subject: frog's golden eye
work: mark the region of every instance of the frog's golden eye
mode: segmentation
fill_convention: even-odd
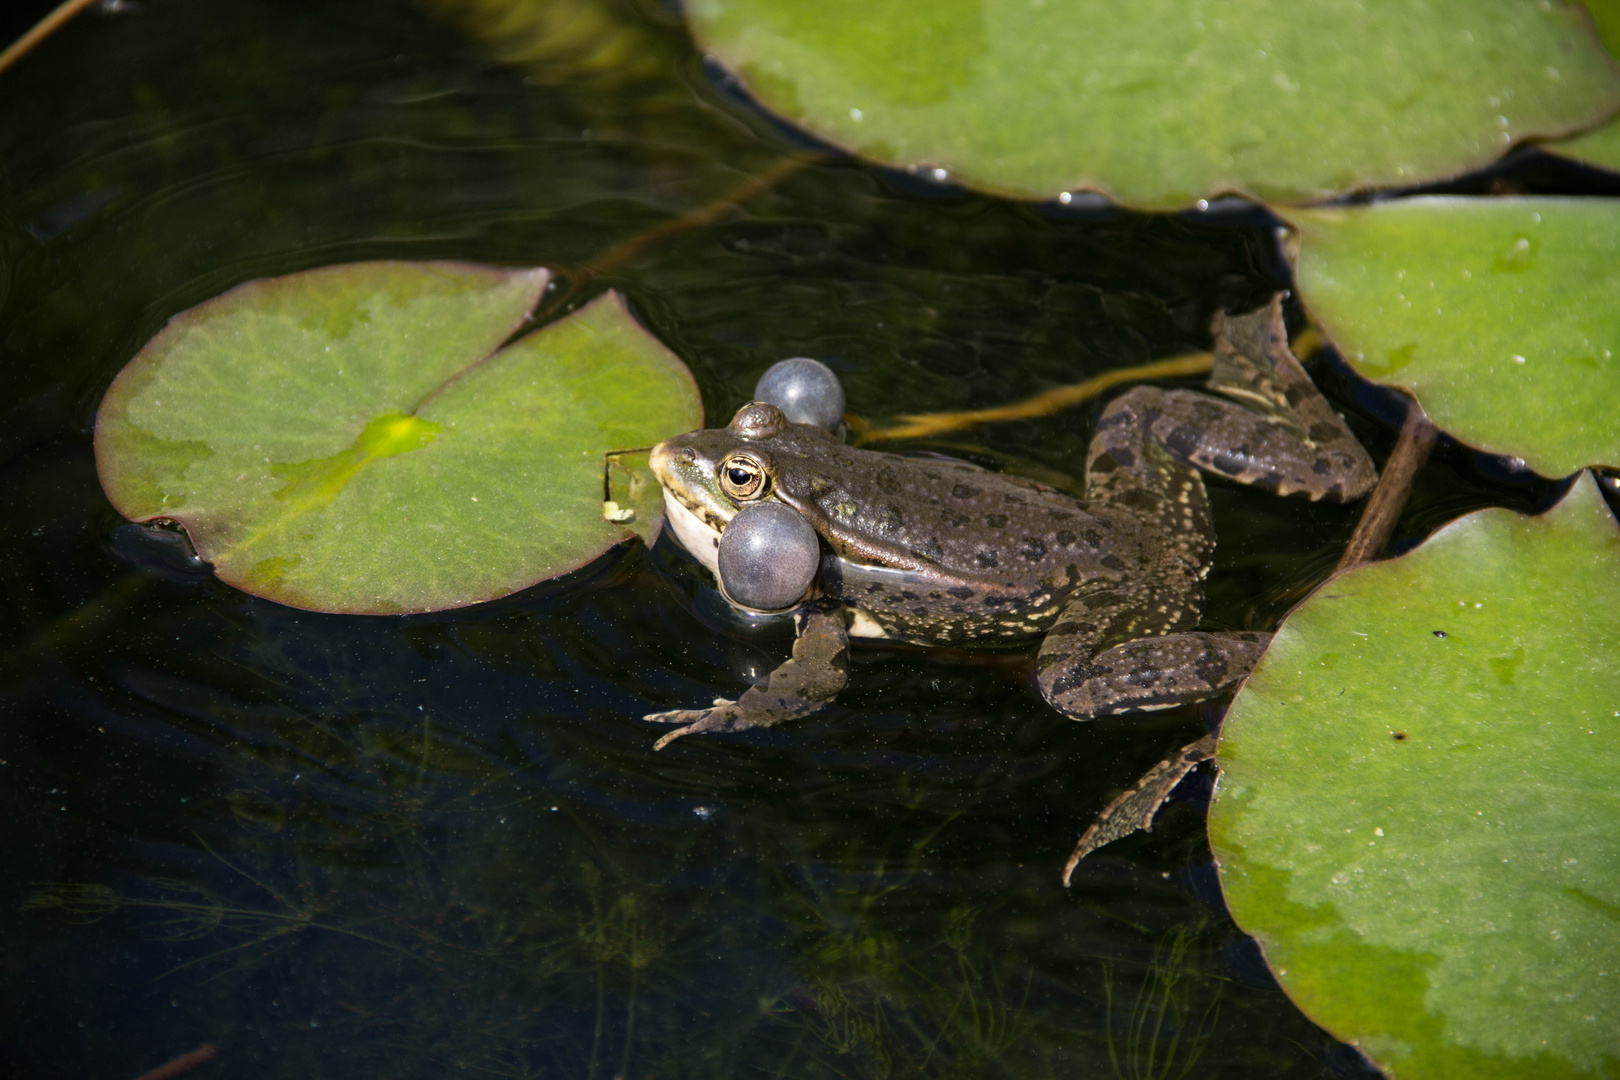
[[[747,456],[739,455],[727,459],[721,466],[720,475],[721,486],[727,495],[738,500],[752,500],[763,496],[767,490],[766,475],[758,462]]]

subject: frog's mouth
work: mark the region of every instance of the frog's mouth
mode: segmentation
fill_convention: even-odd
[[[667,520],[677,542],[719,579],[718,566],[718,549],[721,531],[707,522],[684,503],[668,486],[662,490]]]

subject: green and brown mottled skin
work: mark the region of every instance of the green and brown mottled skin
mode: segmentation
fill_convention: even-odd
[[[1084,502],[1044,485],[959,463],[854,449],[818,427],[788,423],[775,406],[755,401],[741,409],[727,428],[696,431],[661,443],[651,455],[676,537],[713,571],[719,535],[744,502],[771,499],[790,505],[809,521],[824,545],[821,572],[803,601],[794,658],[736,701],[648,716],[649,720],[679,724],[658,746],[685,734],[766,726],[807,714],[832,699],[845,682],[848,633],[943,645],[1040,637],[1036,672],[1042,693],[1056,709],[1079,720],[1120,711],[1162,708],[1224,693],[1244,679],[1269,641],[1269,634],[1198,631],[1203,584],[1214,551],[1214,530],[1200,469],[1276,491],[1345,500],[1362,497],[1377,480],[1371,461],[1289,352],[1277,298],[1266,310],[1215,321],[1216,365],[1205,392],[1136,386],[1105,409],[1088,452]],[[721,471],[740,457],[763,473],[767,481],[744,501],[727,494]]]

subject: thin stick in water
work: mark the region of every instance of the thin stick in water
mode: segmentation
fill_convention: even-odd
[[[80,12],[93,4],[97,0],[66,0],[0,54],[0,73],[14,64],[33,48]]]
[[[1016,403],[986,409],[899,416],[900,424],[876,429],[858,418],[848,418],[857,445],[894,439],[932,437],[987,423],[1039,418],[1076,406],[1121,384],[1146,379],[1183,377],[1206,373],[1212,369],[1213,358],[1211,353],[1190,353],[1130,367],[1108,371],[1085,381],[1048,390]]]
[[[1410,400],[1402,431],[1372,494],[1337,566],[1341,570],[1374,560],[1383,552],[1406,505],[1417,475],[1425,463],[1436,438],[1436,430],[1415,400]]]
[[[210,1043],[202,1046],[138,1076],[137,1080],[169,1080],[213,1060],[218,1055],[218,1048]]]

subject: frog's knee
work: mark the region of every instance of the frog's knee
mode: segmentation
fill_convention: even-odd
[[[1194,632],[1173,634],[1127,642],[1089,658],[1076,657],[1060,658],[1038,670],[1037,679],[1044,697],[1055,708],[1074,719],[1086,719],[1126,711],[1154,711],[1206,699],[1233,690],[1249,673],[1270,639],[1269,634],[1245,632],[1215,634]]]
[[[1125,711],[1145,711],[1172,707],[1186,701],[1184,688],[1180,687],[1161,670],[1141,667],[1124,667],[1104,657],[1091,660],[1052,664],[1037,674],[1037,681],[1044,697],[1053,707],[1073,719],[1085,720]]]

